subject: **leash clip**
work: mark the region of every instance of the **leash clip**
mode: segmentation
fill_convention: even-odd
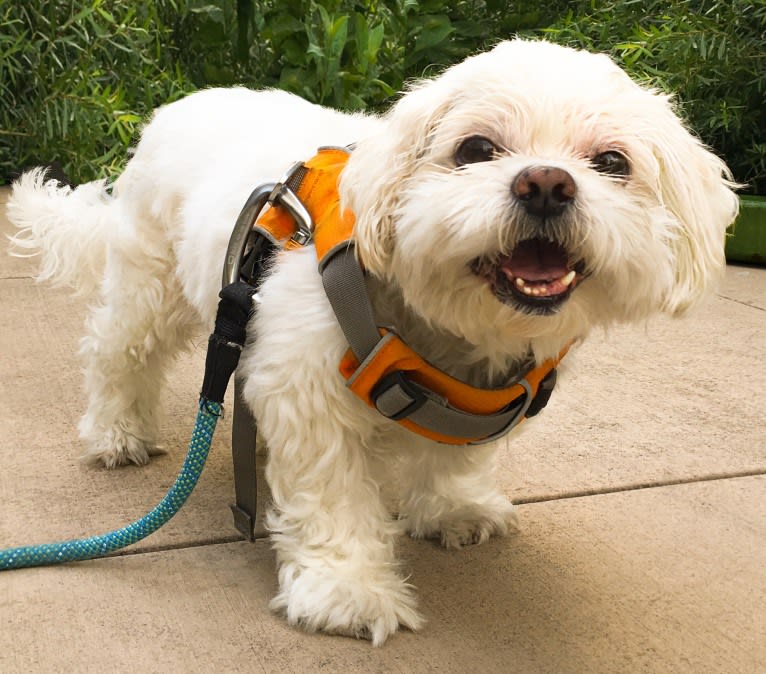
[[[290,240],[301,246],[309,244],[313,235],[314,225],[311,215],[295,193],[294,189],[297,189],[306,173],[306,168],[302,162],[295,162],[275,185],[268,198],[268,203],[273,206],[280,206],[287,210],[295,222],[297,230]]]

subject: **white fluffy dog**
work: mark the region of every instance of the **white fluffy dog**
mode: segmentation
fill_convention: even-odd
[[[277,180],[293,161],[309,159],[318,146],[356,144],[340,183],[341,200],[356,216],[354,235],[378,324],[394,326],[403,339],[435,366],[475,386],[494,387],[510,381],[531,358],[540,363],[597,326],[644,319],[656,312],[680,314],[702,297],[722,270],[724,233],[738,209],[726,167],[682,126],[666,97],[638,86],[606,57],[539,42],[515,40],[501,44],[411,88],[385,116],[350,115],[318,107],[286,93],[238,88],[205,90],[157,110],[111,195],[101,181],[69,190],[33,171],[18,181],[7,209],[19,229],[14,245],[43,253],[40,277],[97,293],[82,344],[89,404],[80,426],[90,460],[108,467],[147,463],[155,447],[163,371],[194,333],[212,326],[227,242],[243,202],[258,183]],[[512,505],[493,483],[493,445],[445,446],[416,435],[380,415],[350,393],[337,369],[347,345],[323,290],[312,246],[279,254],[264,284],[239,371],[246,396],[269,448],[267,476],[274,502],[267,521],[279,563],[279,592],[271,605],[305,628],[367,637],[379,645],[401,625],[414,630],[422,625],[413,590],[397,568],[393,540],[400,529],[456,547],[506,533],[513,522]]]

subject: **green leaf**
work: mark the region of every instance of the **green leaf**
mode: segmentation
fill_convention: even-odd
[[[329,40],[328,59],[339,59],[342,52],[345,46],[348,33],[348,16],[344,15],[333,21],[328,32],[327,36]]]
[[[414,51],[416,52],[435,47],[443,43],[455,30],[451,23],[450,19],[445,15],[431,15],[423,18],[419,22]]]
[[[284,14],[276,17],[267,24],[262,33],[264,37],[274,40],[278,42],[283,39],[296,33],[304,33],[304,24],[296,17]]]

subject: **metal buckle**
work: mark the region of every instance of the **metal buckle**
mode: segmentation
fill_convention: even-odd
[[[264,208],[268,205],[277,205],[286,209],[296,222],[297,230],[292,240],[304,246],[311,242],[313,231],[313,221],[305,207],[287,183],[304,167],[301,162],[295,162],[277,183],[264,183],[255,188],[247,200],[237,219],[228,244],[222,277],[222,287],[241,281],[241,268],[248,242],[253,234],[253,227]]]

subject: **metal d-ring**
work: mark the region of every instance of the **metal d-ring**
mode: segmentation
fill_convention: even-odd
[[[296,232],[291,239],[300,245],[307,245],[311,240],[313,233],[313,221],[308,211],[289,185],[292,178],[305,166],[300,162],[295,162],[277,183],[265,183],[260,185],[252,192],[238,216],[228,244],[222,279],[223,287],[241,280],[241,267],[248,241],[258,217],[267,204],[280,206],[286,209],[296,223]]]
[[[252,230],[252,226],[261,212],[268,202],[270,196],[277,185],[276,183],[264,183],[256,188],[248,198],[237,219],[228,244],[224,266],[222,280],[223,288],[240,280],[240,270],[248,239]]]

